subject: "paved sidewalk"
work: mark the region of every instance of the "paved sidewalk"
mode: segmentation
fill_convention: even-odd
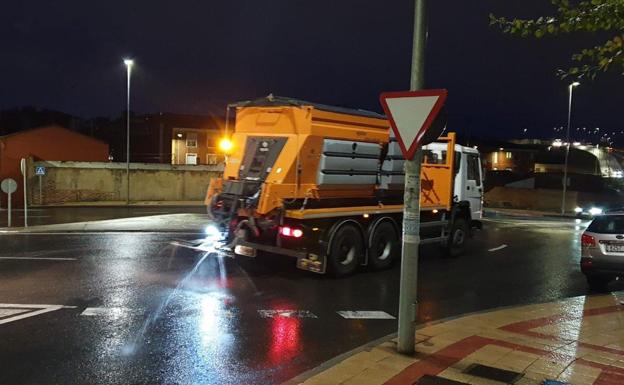
[[[558,302],[510,308],[467,316],[417,329],[416,354],[412,357],[396,353],[396,340],[388,341],[360,352],[302,382],[306,385],[363,385],[384,384],[388,385],[435,384],[506,384],[529,385],[542,384],[544,380],[556,380],[563,384],[584,385],[624,385],[624,307],[620,302],[624,297],[624,292],[607,295],[578,297]],[[493,381],[494,376],[503,381]]]

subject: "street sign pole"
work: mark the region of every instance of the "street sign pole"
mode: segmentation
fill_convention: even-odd
[[[415,334],[418,311],[417,294],[418,256],[420,240],[419,230],[420,226],[420,179],[422,156],[422,151],[419,146],[413,159],[405,161],[405,185],[403,223],[402,254],[400,285],[398,339],[397,349],[399,353],[410,354],[415,353]],[[410,90],[414,91],[424,88],[424,75],[426,32],[426,0],[415,0],[413,43]]]
[[[8,202],[7,209],[8,207],[7,219],[7,223],[8,227],[12,227],[12,194],[16,191],[17,187],[17,182],[10,178],[6,178],[0,182],[0,190],[8,195]]]
[[[10,191],[8,194],[8,217],[7,219],[8,227],[11,227],[12,225],[12,208],[11,197],[12,193]]]
[[[28,227],[28,210],[27,189],[27,176],[26,159],[22,158],[20,163],[21,167],[21,171],[23,176],[23,182],[24,202],[24,227]]]
[[[40,174],[38,174],[39,190],[39,205],[42,205],[42,175]]]

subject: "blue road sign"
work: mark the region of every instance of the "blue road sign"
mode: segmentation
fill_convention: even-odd
[[[36,166],[35,169],[35,175],[40,176],[46,175],[46,168],[43,166]]]

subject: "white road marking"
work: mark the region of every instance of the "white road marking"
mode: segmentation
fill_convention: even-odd
[[[42,257],[0,257],[0,260],[42,260],[63,261],[74,261],[78,259],[74,258],[68,258]]]
[[[318,318],[316,315],[309,311],[305,310],[258,310],[259,315],[263,318],[277,318],[281,317],[286,318]]]
[[[185,231],[151,231],[147,232],[143,231],[105,231],[107,230],[99,231],[84,231],[78,230],[72,231],[42,232],[14,230],[0,230],[0,235],[27,235],[31,236],[40,235],[74,235],[78,236],[89,235],[140,235],[157,235],[161,234],[172,235],[193,235],[204,234],[204,231],[199,230],[195,232]]]
[[[89,307],[84,310],[81,314],[81,316],[101,316],[116,317],[127,314],[136,312],[137,311],[132,309],[121,307]]]
[[[337,313],[344,318],[349,319],[384,319],[386,320],[395,319],[397,318],[383,311],[338,311]]]
[[[0,318],[2,318],[18,314],[23,313],[28,311],[29,310],[21,309],[4,309],[0,308]]]
[[[0,304],[0,311],[5,310],[7,315],[9,312],[13,312],[13,316],[9,316],[8,318],[4,318],[0,319],[0,324],[4,324],[46,313],[54,311],[65,308],[75,308],[75,306],[52,305],[30,304]]]
[[[504,249],[505,248],[509,245],[506,244],[501,244],[503,245],[493,248],[492,248],[487,251],[492,252]]]

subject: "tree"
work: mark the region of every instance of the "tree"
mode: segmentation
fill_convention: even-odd
[[[620,71],[624,76],[624,0],[584,0],[580,1],[558,0],[549,0],[556,8],[556,14],[552,16],[540,17],[536,19],[510,19],[490,14],[490,25],[500,28],[504,33],[524,37],[532,37],[541,38],[547,35],[559,35],[585,32],[610,34],[614,31],[614,35],[603,43],[591,47],[583,48],[572,55],[573,66],[565,70],[558,70],[558,74],[563,78],[570,76],[595,78],[600,72],[613,71]]]

